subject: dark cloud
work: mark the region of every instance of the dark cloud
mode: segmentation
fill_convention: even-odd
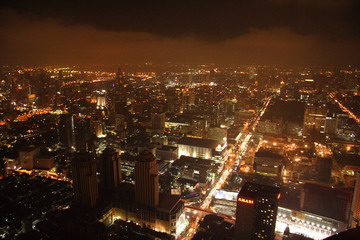
[[[255,0],[248,1],[234,0],[221,1],[205,0],[157,0],[147,1],[125,0],[108,0],[102,1],[82,0],[78,1],[40,0],[2,0],[2,7],[11,9],[35,18],[50,18],[59,20],[66,24],[72,25],[83,24],[91,26],[101,30],[112,31],[121,31],[144,32],[169,37],[195,36],[208,41],[217,41],[237,37],[247,33],[252,29],[260,29],[265,30],[275,28],[286,28],[303,35],[317,35],[329,38],[346,38],[359,36],[360,32],[360,1],[356,0]]]
[[[189,0],[147,1],[126,0],[120,1],[70,1],[50,0],[44,1],[34,0],[30,1],[20,0],[0,0],[0,64],[52,64],[103,63],[136,63],[148,61],[162,62],[169,61],[192,63],[284,64],[291,65],[331,65],[360,64],[360,33],[358,7],[360,0],[306,0],[236,1]]]
[[[304,35],[294,32],[288,28],[250,29],[240,36],[221,41],[206,41],[193,36],[183,37],[166,37],[145,32],[123,31],[112,31],[104,30],[87,25],[78,24],[74,25],[65,24],[57,20],[29,18],[12,11],[0,11],[0,64],[72,64],[85,63],[89,64],[98,63],[139,63],[147,61],[161,62],[170,61],[192,63],[208,63],[271,64],[304,65],[331,65],[359,63],[359,57],[360,50],[359,39],[347,39],[327,40],[317,35]]]

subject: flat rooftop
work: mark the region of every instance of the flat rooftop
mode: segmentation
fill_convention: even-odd
[[[184,137],[180,139],[177,144],[192,146],[215,149],[219,144],[222,145],[220,141],[209,139],[194,138],[188,137]]]

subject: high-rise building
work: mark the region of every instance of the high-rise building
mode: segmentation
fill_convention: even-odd
[[[186,88],[181,92],[183,92],[182,99],[182,106],[183,110],[188,110],[192,107],[191,106],[195,105],[195,99],[196,95],[194,91],[192,91],[187,88]]]
[[[267,239],[274,239],[275,235],[275,228],[278,205],[278,200],[280,196],[280,189],[277,187],[248,182],[244,182],[238,195],[236,212],[235,235],[235,240],[244,240]]]
[[[99,109],[103,109],[107,106],[106,101],[106,97],[104,96],[97,96],[97,101],[96,105],[97,103],[97,108]]]
[[[115,130],[118,136],[122,137],[121,138],[125,137],[126,125],[125,116],[126,115],[122,114],[115,113],[114,116],[114,120]]]
[[[150,207],[154,208],[158,205],[159,201],[159,181],[158,168],[158,164],[154,156],[151,152],[145,150],[145,151],[141,152],[135,165],[135,198],[137,203]]]
[[[158,164],[153,154],[146,150],[139,154],[135,167],[135,192],[133,192],[134,189],[127,184],[121,184],[118,189],[117,187],[116,194],[110,197],[115,197],[112,202],[113,203],[110,210],[104,214],[101,221],[107,224],[111,224],[116,219],[120,219],[126,221],[133,221],[139,225],[160,231],[175,234],[183,208],[183,203],[181,200],[179,195],[170,195],[162,194],[160,199],[159,186]],[[108,155],[114,156],[115,154],[110,151]]]
[[[91,123],[92,127],[93,133],[97,138],[101,138],[106,137],[105,126],[103,119],[101,116],[97,116],[93,118]]]
[[[181,88],[177,88],[173,87],[174,88],[168,88],[165,92],[166,99],[168,107],[168,111],[174,113],[178,113],[183,112],[183,108],[179,102],[182,101],[182,96],[183,92],[182,92]]]
[[[60,145],[66,147],[71,148],[75,148],[75,141],[74,126],[74,122],[72,114],[61,114],[59,120],[58,130],[59,142]]]
[[[165,129],[165,113],[163,112],[161,113],[152,113],[151,116],[151,121],[152,129],[159,131],[161,133],[163,133]]]
[[[204,137],[205,137],[207,130],[208,132],[209,124],[208,119],[207,119],[204,117],[194,117],[192,120],[191,127],[193,137],[194,136],[203,138]]]
[[[120,69],[122,68],[118,68],[116,74],[115,80],[115,84],[119,87],[123,87],[124,85],[128,84],[128,83],[125,78],[124,72]]]
[[[130,88],[128,79],[125,78],[125,75],[123,71],[119,68],[118,69],[115,79],[115,90],[117,102],[118,100],[126,105],[127,101],[127,99],[130,93],[129,92]]]
[[[249,67],[249,71],[248,76],[249,74],[249,80],[255,80],[257,75],[257,72],[255,67]]]
[[[122,182],[121,167],[121,161],[118,153],[115,149],[108,147],[102,152],[102,157],[100,161],[100,179],[101,186],[103,191],[109,191],[113,190],[118,187],[121,183]]]
[[[305,183],[301,192],[300,197],[300,201],[301,209],[306,212],[312,213],[318,215],[344,222],[348,222],[349,220],[352,196],[352,192],[347,189],[340,188],[336,188],[328,187],[310,183]]]
[[[315,165],[317,172],[316,170],[317,180],[319,181],[327,183],[329,182],[331,178],[332,162],[332,158],[323,158],[317,157],[314,165]]]
[[[91,135],[90,128],[90,118],[80,118],[75,121],[75,139],[76,151],[81,152],[88,152],[89,148],[89,143]]]
[[[40,154],[40,148],[38,147],[30,146],[25,148],[24,148],[20,151],[19,152],[19,156],[20,166],[25,169],[33,169],[34,167],[34,158]]]
[[[110,113],[116,112],[119,113],[123,110],[126,105],[128,96],[130,94],[131,88],[128,81],[125,77],[124,73],[119,67],[113,82],[111,84],[108,89],[106,102],[107,108],[108,108]]]
[[[92,154],[88,153],[83,153],[81,154],[76,154],[72,162],[71,170],[72,170],[73,181],[73,185],[75,196],[74,202],[92,207],[96,205],[99,194],[98,192],[97,173],[97,169],[96,162]]]
[[[334,135],[336,133],[338,122],[337,124],[337,119],[336,114],[332,113],[334,114],[327,114],[325,121],[325,125],[324,128],[325,134],[327,134]]]
[[[319,107],[315,106],[306,106],[305,109],[304,118],[303,135],[318,133],[324,134],[325,132],[325,122],[328,109],[326,107],[320,106]]]

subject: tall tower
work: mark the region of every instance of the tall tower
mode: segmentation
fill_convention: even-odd
[[[137,203],[150,207],[154,208],[158,205],[159,201],[159,185],[158,166],[157,162],[154,156],[151,152],[144,150],[138,157],[135,167],[135,198]]]
[[[121,160],[118,153],[117,153],[115,149],[107,147],[103,152],[100,167],[101,165],[100,174],[100,181],[102,188],[103,191],[109,191],[113,190],[118,187],[121,183],[122,182],[121,165]]]
[[[125,107],[126,106],[127,96],[128,93],[124,90],[128,87],[129,84],[125,78],[124,73],[120,68],[118,68],[114,79],[108,87],[107,100],[107,108],[109,109],[110,113],[112,113],[116,112],[116,106],[121,109]],[[115,103],[118,102],[118,104]]]
[[[90,134],[90,118],[77,118],[74,125],[75,131],[75,141],[76,151],[81,152],[88,152],[89,148]]]
[[[306,106],[305,109],[304,116],[303,135],[307,135],[317,133],[324,133],[326,116],[328,111],[327,108],[320,106],[321,107],[313,106]]]
[[[72,159],[72,164],[71,168],[73,177],[73,185],[75,196],[74,202],[93,207],[96,205],[97,200],[99,196],[98,189],[97,177],[96,173],[97,171],[95,159],[94,159],[92,154],[88,153],[83,153],[81,154],[76,154],[73,160]]]
[[[115,79],[115,92],[117,99],[124,103],[126,106],[127,97],[128,93],[127,91],[129,83],[125,77],[124,72],[122,72],[120,68],[118,68]]]
[[[75,147],[75,143],[74,124],[73,115],[71,114],[61,114],[59,119],[58,132],[59,140],[59,144],[65,147],[72,148],[74,149]]]
[[[163,133],[165,129],[165,113],[163,112],[161,113],[152,113],[151,116],[151,120],[152,128],[159,131],[159,133]]]
[[[124,114],[120,114],[116,113],[114,114],[115,126],[115,131],[120,138],[124,138],[126,134],[126,125],[125,116]]]
[[[278,199],[280,196],[280,189],[276,187],[258,184],[249,182],[245,182],[242,187],[238,195],[236,212],[235,235],[235,240],[275,239],[275,228],[278,205]]]

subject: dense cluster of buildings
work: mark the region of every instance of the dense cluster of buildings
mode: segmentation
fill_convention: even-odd
[[[0,179],[1,187],[7,192],[15,191],[16,195],[1,196],[1,210],[10,221],[1,221],[0,233],[6,240],[18,235],[56,238],[111,239],[121,236],[167,239],[177,238],[192,239],[269,239],[276,236],[320,239],[359,225],[359,173],[360,169],[359,116],[356,100],[360,89],[353,79],[359,79],[355,70],[339,71],[331,70],[287,69],[267,67],[230,67],[218,69],[210,65],[199,66],[169,65],[165,71],[155,68],[151,71],[134,71],[126,74],[120,69],[115,73],[74,68],[40,68],[3,69],[0,73]],[[46,201],[30,187],[31,191],[19,190],[14,181],[23,181],[30,186],[44,183],[50,193],[45,197],[54,203],[35,207],[22,200],[28,196],[36,203]],[[9,199],[21,199],[16,203],[26,210],[26,215],[11,212],[15,205],[9,204]],[[64,201],[54,200],[60,196]]]

